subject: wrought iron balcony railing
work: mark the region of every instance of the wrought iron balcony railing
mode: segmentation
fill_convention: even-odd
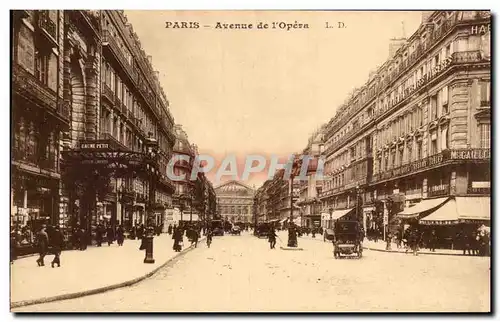
[[[49,15],[47,11],[40,11],[38,15],[38,20],[37,18],[38,25],[40,28],[44,30],[55,40],[57,39],[57,30],[56,23],[50,19]]]

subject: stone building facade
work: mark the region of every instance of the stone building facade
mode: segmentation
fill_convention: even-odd
[[[122,11],[42,10],[18,10],[12,12],[12,148],[11,225],[27,226],[35,232],[43,222],[60,226],[68,233],[78,225],[90,232],[99,223],[129,226],[146,223],[158,225],[165,221],[165,210],[171,207],[175,186],[166,176],[168,163],[172,155],[175,141],[174,120],[169,110],[169,102],[158,80],[158,73],[152,68],[152,58],[145,53],[136,34]]]
[[[250,187],[242,183],[235,180],[231,180],[220,185],[214,188],[215,193],[218,200],[217,204],[219,208],[222,219],[234,223],[238,222],[253,223],[253,202],[255,191]]]
[[[325,172],[330,176],[324,183],[320,197],[324,212],[329,213],[334,219],[349,212],[355,217],[363,219],[365,227],[379,229],[390,222],[389,214],[400,211],[387,209],[387,203],[400,203],[404,206],[419,205],[411,217],[416,218],[424,214],[428,215],[445,202],[457,202],[465,200],[476,205],[479,213],[474,217],[479,221],[489,220],[490,170],[490,116],[491,98],[490,89],[491,75],[490,52],[490,13],[482,11],[437,11],[426,16],[417,31],[396,49],[394,55],[373,73],[363,87],[356,90],[328,123],[325,138]],[[428,202],[438,197],[438,201]]]

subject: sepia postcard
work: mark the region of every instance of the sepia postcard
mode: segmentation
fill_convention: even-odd
[[[491,49],[491,11],[426,11],[242,10],[238,11],[14,10],[10,12],[11,53],[10,270],[10,311],[15,312],[430,312],[491,312]]]

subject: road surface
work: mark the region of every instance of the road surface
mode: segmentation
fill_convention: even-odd
[[[87,297],[19,308],[13,311],[35,312],[46,311],[69,312],[196,312],[251,311],[286,312],[309,311],[334,312],[406,312],[411,311],[442,312],[457,311],[474,312],[490,310],[490,258],[473,257],[421,255],[417,256],[369,251],[365,251],[362,259],[335,260],[332,255],[332,245],[321,241],[298,239],[303,251],[290,251],[278,249],[282,241],[278,240],[277,249],[270,250],[266,241],[245,233],[240,236],[215,237],[210,250],[204,244],[185,255],[147,280],[133,286]]]

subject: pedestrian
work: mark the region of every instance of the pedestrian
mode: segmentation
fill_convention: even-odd
[[[402,243],[402,233],[400,229],[398,229],[395,234],[395,238],[396,244],[397,249],[401,249]]]
[[[38,266],[44,266],[44,259],[48,251],[49,239],[48,235],[46,231],[46,225],[42,225],[42,227],[39,232],[37,236],[37,244],[39,252],[39,257],[36,262],[37,262]]]
[[[174,244],[173,245],[173,250],[176,252],[180,252],[182,249],[183,237],[183,233],[182,228],[178,227],[180,228],[175,229],[173,233]]]
[[[80,251],[83,251],[87,249],[88,241],[87,231],[82,227],[80,228],[79,237],[79,247]]]
[[[274,229],[275,228],[271,228],[268,233],[268,241],[270,245],[270,249],[275,249],[276,239],[277,235]]]
[[[50,243],[52,247],[54,255],[54,257],[51,263],[51,267],[54,268],[55,263],[59,268],[60,266],[60,257],[62,250],[64,246],[64,236],[59,226],[56,226],[53,233],[51,238]]]
[[[431,235],[429,237],[429,249],[431,252],[435,252],[436,245],[437,243],[437,238],[436,231],[434,230],[432,230]]]
[[[116,231],[116,238],[118,245],[119,246],[123,246],[124,240],[124,230],[122,225],[119,225],[119,226]]]
[[[10,236],[10,259],[11,265],[17,258],[17,249],[18,243],[15,230],[12,230]]]
[[[109,247],[112,243],[113,245],[114,239],[115,241],[114,231],[113,227],[110,225],[109,224],[106,230],[106,237],[108,245]]]
[[[208,248],[210,248],[211,242],[212,244],[213,236],[213,230],[210,228],[208,228],[206,232],[206,240]]]
[[[171,223],[168,227],[167,232],[170,236],[172,233],[172,226]]]
[[[197,246],[199,238],[199,232],[195,229],[192,230],[192,236],[191,234],[192,238],[191,245],[195,244],[194,245],[196,249],[197,247]]]
[[[104,229],[101,224],[98,224],[96,228],[96,238],[95,236],[97,247],[101,247],[102,246],[103,238],[103,231]]]

